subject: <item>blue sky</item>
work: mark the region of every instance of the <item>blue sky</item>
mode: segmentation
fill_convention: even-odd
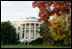
[[[9,21],[7,20],[12,21],[17,21],[21,18],[28,17],[38,17],[38,8],[33,8],[32,6],[32,2],[34,1],[1,1],[1,21]]]

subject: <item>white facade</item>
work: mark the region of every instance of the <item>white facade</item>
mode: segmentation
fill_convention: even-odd
[[[25,17],[27,18],[21,19],[17,22],[12,22],[12,25],[15,26],[16,30],[17,36],[19,36],[19,41],[21,42],[25,42],[23,43],[27,42],[31,42],[32,40],[36,40],[35,39],[40,37],[40,34],[38,32],[41,30],[39,28],[42,23],[43,22],[38,22],[38,19],[34,17]]]

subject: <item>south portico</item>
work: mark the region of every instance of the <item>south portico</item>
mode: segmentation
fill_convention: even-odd
[[[19,39],[20,43],[24,43],[24,45],[27,41],[28,42],[28,46],[30,41],[31,43],[31,41],[36,39],[40,37],[39,30],[40,32],[40,27],[42,23],[43,22],[38,22],[38,19],[34,17],[28,17],[24,19],[22,19],[15,25],[16,29],[17,37],[19,37]]]

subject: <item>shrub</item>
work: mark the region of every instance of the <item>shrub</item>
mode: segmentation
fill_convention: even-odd
[[[41,38],[37,38],[37,39],[30,42],[30,44],[35,45],[39,45],[43,43],[43,39]]]

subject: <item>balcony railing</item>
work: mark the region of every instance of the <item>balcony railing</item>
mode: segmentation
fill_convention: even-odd
[[[36,30],[41,28],[23,28],[23,30],[26,29],[36,29]]]

